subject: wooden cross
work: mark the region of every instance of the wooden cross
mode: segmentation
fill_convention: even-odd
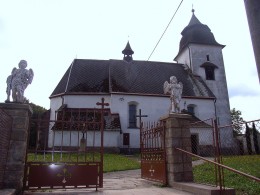
[[[104,108],[104,106],[109,106],[109,103],[106,103],[104,102],[104,98],[102,98],[101,101],[101,103],[99,102],[96,103],[96,105],[101,105],[101,109],[103,110]]]
[[[139,111],[139,115],[136,115],[136,117],[139,117],[139,120],[140,123],[141,125],[142,117],[148,117],[148,115],[142,115],[141,110],[140,108]]]

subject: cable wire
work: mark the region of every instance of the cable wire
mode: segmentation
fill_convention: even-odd
[[[147,60],[148,62],[150,58],[154,52],[161,40],[168,28],[176,14],[180,7],[183,1],[184,0],[180,0],[182,1],[180,2],[178,7],[177,8],[170,21],[162,34],[156,45],[148,58]]]

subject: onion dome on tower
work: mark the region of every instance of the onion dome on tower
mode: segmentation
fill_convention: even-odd
[[[189,23],[183,30],[181,33],[182,37],[180,41],[179,47],[179,51],[177,56],[181,53],[184,48],[188,46],[188,44],[194,43],[195,44],[212,45],[224,47],[224,45],[219,44],[215,39],[215,38],[211,30],[208,26],[201,23],[195,15],[194,13],[195,11],[196,10],[192,9],[192,15],[191,19]]]
[[[128,41],[126,46],[124,50],[122,52],[124,55],[123,61],[124,60],[128,62],[132,61],[133,60],[132,55],[133,53],[134,55],[134,52],[131,48],[131,47],[129,43],[129,41]]]

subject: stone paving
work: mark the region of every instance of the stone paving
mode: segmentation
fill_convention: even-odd
[[[49,194],[56,195],[85,195],[83,194],[92,195],[145,195],[143,194],[150,195],[191,195],[191,193],[176,190],[172,188],[166,187],[162,187],[156,183],[141,179],[140,169],[138,170],[122,171],[118,172],[104,173],[104,179],[103,188],[98,189],[96,192],[95,189],[87,189],[61,190],[48,190],[44,192],[25,192],[24,195],[45,195]]]

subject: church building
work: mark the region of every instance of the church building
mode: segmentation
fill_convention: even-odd
[[[140,140],[139,119],[137,116],[141,109],[142,114],[148,116],[142,119],[143,122],[156,121],[169,113],[170,103],[170,97],[164,93],[163,85],[165,81],[169,81],[171,76],[175,76],[179,82],[182,82],[183,86],[182,98],[180,106],[180,110],[188,112],[198,119],[203,120],[216,117],[220,126],[231,124],[229,99],[222,50],[225,46],[217,42],[213,34],[208,26],[201,23],[195,15],[193,9],[191,20],[181,33],[182,37],[179,46],[179,51],[174,59],[172,63],[167,62],[147,61],[134,60],[134,52],[128,41],[122,53],[123,55],[122,59],[112,60],[74,59],[50,96],[50,101],[51,111],[50,116],[51,120],[57,119],[57,112],[63,109],[76,109],[97,108],[97,104],[103,97],[109,105],[106,108],[104,139],[104,147],[117,149],[123,151],[126,149],[134,151],[140,149]],[[233,141],[232,128],[221,133],[221,138],[227,140],[221,143],[223,147],[232,147]],[[197,136],[198,144],[208,143],[206,139],[200,136],[200,132],[191,131],[191,133]],[[79,142],[75,139],[72,145],[77,146]],[[54,144],[60,144],[49,141],[50,147]],[[49,140],[52,136],[50,132]]]

